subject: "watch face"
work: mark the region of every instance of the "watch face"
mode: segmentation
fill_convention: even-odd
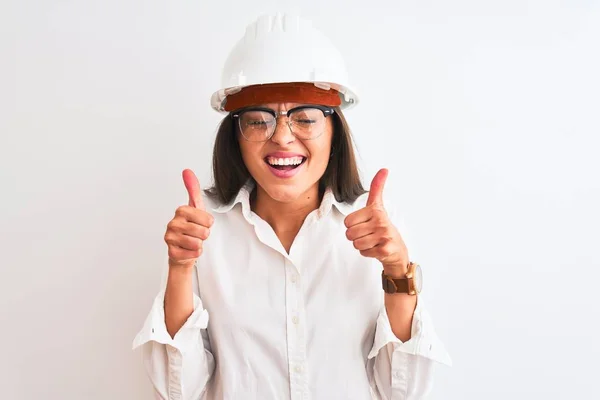
[[[418,264],[415,269],[415,273],[413,279],[417,293],[420,293],[422,289],[422,280],[423,282],[422,276],[422,272],[421,268]]]

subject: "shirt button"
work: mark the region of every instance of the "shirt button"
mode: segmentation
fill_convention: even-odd
[[[292,283],[296,283],[297,281],[297,277],[296,275],[292,275],[291,280]]]
[[[294,324],[298,324],[299,320],[298,317],[294,316],[292,319],[292,321]]]
[[[302,366],[296,366],[295,368],[295,372],[298,373],[302,373],[303,369]]]
[[[397,370],[394,374],[396,378],[398,378],[399,379],[404,377],[403,373],[399,370]]]

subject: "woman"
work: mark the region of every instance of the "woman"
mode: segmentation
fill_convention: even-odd
[[[329,41],[302,20],[281,15],[261,18],[247,28],[246,37],[234,49],[225,68],[223,88],[212,97],[213,108],[226,114],[218,131],[213,154],[214,186],[203,193],[193,171],[185,170],[182,177],[189,196],[189,204],[178,208],[165,233],[169,259],[163,286],[133,347],[143,346],[145,362],[158,399],[418,399],[425,395],[431,386],[433,362],[450,362],[419,300],[419,268],[409,260],[408,251],[391,213],[389,217],[382,197],[388,170],[381,170],[374,178],[367,193],[360,182],[350,132],[341,110],[357,103],[356,95],[347,87],[344,68]],[[287,69],[274,62],[273,46],[278,43],[290,50]],[[329,68],[334,71],[327,80],[315,78],[315,72]],[[302,74],[301,69],[312,69],[312,75]]]

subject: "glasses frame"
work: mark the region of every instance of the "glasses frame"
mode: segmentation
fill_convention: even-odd
[[[326,118],[334,114],[335,112],[334,108],[328,106],[318,105],[303,105],[301,106],[295,107],[288,110],[276,111],[267,107],[246,107],[235,110],[230,113],[231,118],[238,121],[238,126],[244,139],[250,142],[264,142],[270,140],[276,131],[277,123],[277,118],[280,117],[286,116],[288,119],[286,123],[292,135],[301,140],[313,140],[318,138],[324,133],[322,132],[315,136],[308,139],[305,139],[297,136],[292,129],[292,123],[289,118],[292,113],[299,110],[309,108],[318,109],[323,112],[324,117]],[[244,134],[241,124],[240,115],[248,111],[261,111],[269,113],[275,118],[275,125],[270,135],[263,140],[249,140]]]

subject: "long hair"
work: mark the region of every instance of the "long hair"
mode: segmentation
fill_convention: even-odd
[[[321,192],[330,187],[337,201],[342,202],[353,203],[358,197],[366,192],[360,180],[351,132],[347,122],[339,107],[335,107],[335,112],[331,117],[333,121],[332,156],[324,173],[319,182],[319,188]],[[222,204],[228,204],[234,199],[238,192],[251,177],[243,161],[237,135],[237,127],[233,120],[232,115],[228,114],[221,122],[218,129],[213,151],[213,186],[207,189],[205,193]]]

